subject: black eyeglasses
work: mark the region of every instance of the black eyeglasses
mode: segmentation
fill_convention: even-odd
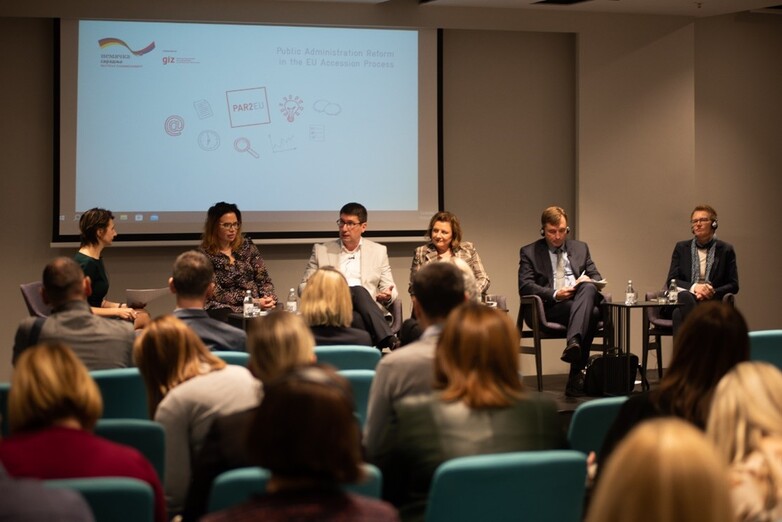
[[[219,226],[225,230],[230,230],[234,229],[238,230],[240,228],[241,224],[242,223],[236,222],[232,222],[234,223],[220,223]]]
[[[361,222],[347,222],[340,219],[336,221],[336,223],[340,228],[344,227],[350,230],[363,223]]]

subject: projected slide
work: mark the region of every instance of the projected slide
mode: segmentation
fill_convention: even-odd
[[[128,212],[203,212],[218,199],[236,202],[243,211],[334,211],[358,194],[370,210],[419,211],[418,35],[417,31],[202,24],[83,21],[79,22],[75,205],[76,212],[97,206]]]

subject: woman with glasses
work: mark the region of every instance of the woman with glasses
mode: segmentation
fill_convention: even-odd
[[[412,290],[412,281],[414,276],[421,267],[431,262],[438,261],[448,261],[456,263],[458,267],[465,272],[468,268],[474,278],[474,284],[470,284],[468,290],[472,299],[479,300],[480,296],[486,293],[490,285],[490,281],[479,256],[472,243],[462,241],[462,233],[460,223],[457,217],[450,212],[442,211],[435,214],[430,221],[426,236],[429,242],[416,248],[411,265],[409,290]]]
[[[213,295],[206,300],[205,309],[211,311],[210,315],[226,320],[229,313],[233,312],[242,313],[243,300],[248,289],[259,308],[263,310],[274,308],[277,302],[273,284],[259,251],[252,241],[241,233],[241,212],[235,204],[219,202],[209,208],[202,238],[201,249],[213,263],[215,288]]]

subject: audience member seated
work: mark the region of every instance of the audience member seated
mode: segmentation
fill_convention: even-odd
[[[150,321],[148,313],[143,308],[133,309],[126,303],[113,302],[106,299],[109,288],[109,281],[102,258],[102,251],[105,247],[110,246],[117,235],[114,223],[114,216],[110,211],[100,208],[92,208],[81,215],[79,222],[81,245],[74,259],[81,267],[85,275],[90,278],[92,286],[92,294],[88,296],[88,302],[96,315],[121,319],[133,323],[136,329],[144,328]]]
[[[227,364],[207,350],[199,338],[180,320],[172,316],[162,316],[153,320],[137,339],[134,348],[134,358],[146,385],[150,417],[161,424],[165,430],[166,450],[164,483],[169,510],[174,516],[181,511],[190,479],[191,463],[200,450],[208,430],[215,417],[250,408],[258,404],[260,390],[259,383],[245,367]]]
[[[696,521],[733,522],[726,467],[720,460],[713,446],[704,435],[690,424],[677,418],[648,420],[632,431],[608,460],[605,471],[592,499],[586,522],[691,522]]]
[[[250,239],[241,234],[242,217],[237,205],[219,201],[208,210],[200,248],[213,264],[215,288],[211,296],[207,299],[205,308],[215,317],[225,321],[231,312],[241,313],[243,308],[243,300],[248,289],[259,308],[263,310],[273,309],[277,303],[277,298],[271,278],[258,249]]]
[[[142,480],[151,486],[155,494],[155,518],[157,522],[167,522],[164,493],[154,467],[136,450],[95,436],[92,431],[103,410],[103,404],[99,389],[83,364],[68,347],[60,343],[45,343],[28,349],[20,356],[13,374],[8,400],[9,423],[12,435],[0,443],[0,461],[10,476],[43,479],[55,479],[97,477],[128,477]],[[9,493],[4,490],[1,496],[6,497]]]
[[[72,258],[60,257],[48,263],[43,272],[43,283],[42,296],[45,302],[53,307],[53,313],[47,318],[38,318],[30,317],[23,320],[17,329],[13,351],[13,360],[14,364],[24,350],[41,342],[59,341],[69,345],[89,370],[95,370],[127,367],[132,365],[132,348],[135,337],[132,323],[98,316],[91,311],[87,299],[91,292],[91,280],[85,276],[78,264]]]
[[[331,266],[337,268],[345,277],[349,285],[353,309],[361,320],[353,323],[353,327],[366,329],[371,337],[373,345],[379,348],[396,348],[399,342],[386,319],[390,314],[387,309],[398,297],[389,261],[386,247],[361,237],[367,226],[368,212],[360,203],[352,202],[346,204],[341,208],[337,222],[339,233],[339,240],[313,245],[313,249],[298,290],[301,296],[310,279],[320,267]]]
[[[364,444],[370,461],[376,455],[387,428],[396,422],[395,402],[410,395],[431,393],[433,384],[435,349],[441,333],[443,324],[451,311],[465,301],[466,297],[462,275],[452,263],[436,262],[425,265],[413,276],[412,297],[413,309],[420,325],[424,330],[420,340],[384,356],[378,364],[371,387],[364,433]]]
[[[228,470],[252,465],[245,444],[250,424],[257,410],[255,407],[216,418],[213,422],[195,462],[183,514],[183,521],[196,521],[206,512],[209,494],[214,479],[221,473]],[[251,372],[264,383],[273,381],[282,374],[299,365],[312,363],[315,359],[313,336],[301,317],[287,312],[276,311],[251,322],[248,343]]]
[[[432,216],[426,235],[429,242],[415,249],[410,273],[409,294],[413,294],[413,280],[416,273],[429,263],[437,261],[453,261],[457,259],[464,262],[467,266],[469,272],[473,275],[475,287],[467,287],[471,299],[480,300],[480,296],[487,293],[490,284],[490,280],[485,270],[478,254],[472,243],[462,241],[462,232],[460,223],[457,217],[450,212],[442,211]]]
[[[457,307],[448,317],[436,348],[434,364],[434,394],[405,397],[395,404],[397,422],[391,426],[375,459],[383,473],[384,497],[399,507],[402,520],[423,520],[429,490],[435,469],[446,460],[469,455],[562,448],[567,445],[554,402],[526,394],[521,383],[518,352],[519,335],[515,326],[504,312],[471,302]]]
[[[333,267],[324,267],[318,269],[310,278],[302,294],[300,312],[305,321],[310,327],[314,336],[316,345],[340,345],[347,344],[372,346],[371,337],[367,331],[351,327],[353,320],[353,311],[349,287],[345,278],[340,272]]]
[[[738,365],[722,378],[714,394],[707,426],[707,435],[714,443],[722,459],[730,468],[730,480],[735,520],[742,522],[782,521],[782,373],[773,365],[763,362],[745,362]]]
[[[246,503],[202,518],[208,522],[225,522],[239,520],[306,520],[350,522],[357,521],[389,522],[399,520],[395,510],[385,502],[341,491],[339,484],[357,482],[362,479],[360,433],[356,422],[351,391],[348,382],[331,369],[314,365],[299,367],[265,384],[265,396],[252,422],[246,443],[253,464],[269,469],[271,473],[266,495],[259,496]]]
[[[244,331],[219,320],[210,317],[204,308],[207,299],[214,291],[215,285],[213,281],[214,273],[212,263],[205,255],[197,251],[189,251],[179,255],[174,264],[172,276],[169,280],[169,288],[176,296],[177,307],[172,314],[186,323],[199,337],[210,350],[246,351],[246,335]]]
[[[749,340],[746,322],[740,312],[733,307],[719,302],[708,302],[698,307],[688,317],[674,341],[672,359],[669,367],[656,390],[632,396],[624,403],[606,436],[600,455],[600,462],[604,462],[616,446],[634,426],[644,420],[656,417],[673,416],[685,420],[701,430],[705,429],[710,404],[713,392],[720,379],[737,364],[749,359]]]
[[[16,479],[9,477],[4,468],[0,465],[0,514],[0,521],[49,522],[55,520],[59,522],[94,522],[90,508],[78,492],[65,489],[58,489],[46,488],[40,481],[28,479]]]

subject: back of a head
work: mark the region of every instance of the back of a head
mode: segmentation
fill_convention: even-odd
[[[203,253],[193,250],[182,253],[178,256],[173,266],[172,275],[173,284],[177,294],[183,297],[190,298],[197,298],[205,296],[208,288],[213,279],[214,271],[212,263]]]
[[[8,401],[9,423],[12,432],[32,431],[45,428],[65,419],[74,418],[79,421],[83,429],[91,430],[102,413],[103,407],[101,394],[87,369],[70,348],[60,343],[45,343],[26,349],[17,360],[12,378]]]
[[[181,320],[171,315],[155,317],[136,339],[133,349],[133,358],[145,382],[147,393],[150,416],[153,417],[158,405],[164,396],[172,389],[183,382],[203,373],[224,368],[226,363],[211,353],[205,346],[200,338]]]
[[[463,274],[454,264],[446,262],[438,262],[425,265],[413,276],[412,287],[412,292],[419,305],[430,319],[445,319],[451,311],[465,301],[465,287]]]
[[[276,476],[291,479],[306,479],[320,481],[326,484],[355,482],[362,477],[360,430],[354,415],[353,399],[349,383],[329,367],[317,365],[306,365],[297,367],[264,385],[264,398],[248,433],[248,452],[254,464],[267,468]]]
[[[50,304],[55,307],[70,300],[79,299],[86,299],[84,292],[84,274],[78,263],[72,259],[67,257],[58,257],[47,264],[43,271],[42,278],[43,287],[47,298]]]
[[[518,355],[519,337],[517,329],[504,312],[472,302],[466,302],[458,307],[448,316],[437,344],[435,355],[435,379],[434,388],[442,390],[441,399],[447,401],[460,400],[472,408],[506,407],[522,396],[523,387],[520,380]]]
[[[769,436],[782,437],[782,372],[770,363],[754,361],[740,363],[724,376],[714,392],[707,427],[708,436],[715,444],[724,461],[728,463],[740,462],[749,454],[761,448],[761,440]]]
[[[280,375],[299,365],[311,363],[314,359],[314,348],[315,342],[311,330],[300,316],[282,311],[274,311],[266,316],[253,321],[248,332],[248,340],[247,344],[250,355],[250,366],[254,373],[264,384],[275,379]]]
[[[734,307],[720,302],[712,301],[700,304],[690,313],[674,339],[673,353],[669,369],[661,381],[658,392],[661,400],[672,407],[674,413],[701,427],[705,426],[708,406],[713,391],[720,379],[738,363],[749,360],[749,339],[747,325],[741,313]]]
[[[352,302],[349,287],[345,278],[338,270],[329,266],[318,269],[310,278],[302,294],[300,312],[306,323],[312,326],[324,326],[347,327],[352,323]]]
[[[586,522],[701,522],[729,522],[733,520],[727,471],[713,447],[702,433],[684,421],[672,418],[645,421],[628,434],[608,459],[593,497]]]

